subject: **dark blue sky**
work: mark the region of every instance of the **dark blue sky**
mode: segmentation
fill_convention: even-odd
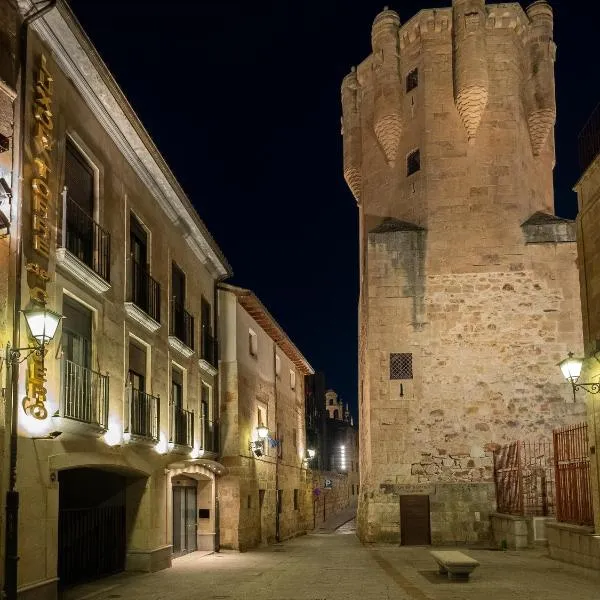
[[[369,0],[300,0],[296,1],[184,0],[163,3],[156,0],[71,0],[71,6],[233,267],[233,282],[254,290],[316,369],[325,371],[327,380],[356,411],[358,254],[356,205],[342,178],[339,87],[344,75],[370,52],[370,24],[385,2]],[[577,160],[577,134],[600,99],[600,80],[596,63],[599,8],[587,3],[554,0],[558,107],[556,185],[557,214],[574,218],[577,200],[571,189],[579,175]],[[404,22],[421,9],[449,6],[451,1],[405,1],[390,3]]]

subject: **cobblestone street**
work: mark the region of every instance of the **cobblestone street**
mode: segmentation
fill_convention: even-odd
[[[365,600],[390,598],[404,600],[554,600],[570,598],[581,600],[600,600],[600,573],[551,560],[546,557],[543,550],[514,551],[464,550],[481,563],[469,582],[451,582],[437,574],[436,566],[427,548],[386,546],[368,547],[361,545],[354,534],[351,522],[333,533],[311,534],[270,547],[240,554],[228,551],[205,556],[193,554],[175,560],[172,569],[145,575],[120,575],[72,590],[64,595],[65,600],[143,600],[339,600],[351,598]]]

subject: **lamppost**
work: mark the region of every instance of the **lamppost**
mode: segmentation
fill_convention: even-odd
[[[257,440],[251,441],[249,445],[250,449],[256,457],[262,457],[265,453],[265,443],[269,436],[269,430],[265,425],[261,423],[256,429]]]
[[[18,421],[18,402],[16,401],[19,376],[19,364],[33,354],[39,355],[42,365],[40,372],[44,373],[43,361],[45,353],[45,346],[53,339],[61,319],[62,315],[46,309],[44,305],[35,305],[31,308],[21,311],[25,318],[30,336],[34,340],[34,345],[21,348],[12,348],[9,342],[6,347],[5,359],[7,366],[7,377],[6,396],[11,402],[9,487],[6,496],[5,555],[5,569],[4,592],[8,600],[16,600],[17,594],[18,530],[19,493],[16,489],[17,465]],[[39,402],[31,406],[31,414],[36,418],[45,418],[41,411],[45,409],[43,403]]]
[[[576,391],[580,389],[583,389],[589,393],[594,394],[600,393],[600,380],[595,382],[580,382],[579,378],[582,370],[583,358],[575,357],[573,353],[569,351],[568,357],[559,363],[558,364],[566,380],[570,382],[572,386],[574,400]]]

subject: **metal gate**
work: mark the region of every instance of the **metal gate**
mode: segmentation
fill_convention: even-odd
[[[125,506],[107,506],[79,509],[60,509],[59,515],[58,558],[58,572],[61,586],[92,580],[124,570],[126,549]]]
[[[582,525],[594,525],[593,512],[592,490],[590,476],[590,463],[588,445],[588,428],[586,423],[566,427],[553,431],[556,478],[556,517],[558,521]]]

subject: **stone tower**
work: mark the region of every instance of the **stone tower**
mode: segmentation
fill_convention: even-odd
[[[551,6],[539,0],[524,11],[518,3],[484,5],[484,0],[454,0],[450,8],[422,11],[401,26],[398,14],[387,8],[375,18],[372,29],[372,53],[345,77],[342,84],[344,176],[358,204],[360,230],[359,373],[361,460],[361,486],[358,529],[363,541],[407,541],[402,532],[404,498],[419,496],[429,518],[421,521],[422,539],[434,542],[472,542],[489,536],[488,513],[494,509],[493,448],[517,440],[550,439],[553,427],[584,419],[584,399],[574,400],[556,365],[570,350],[581,351],[581,324],[574,223],[554,215],[553,181],[555,120],[553,16]]]

